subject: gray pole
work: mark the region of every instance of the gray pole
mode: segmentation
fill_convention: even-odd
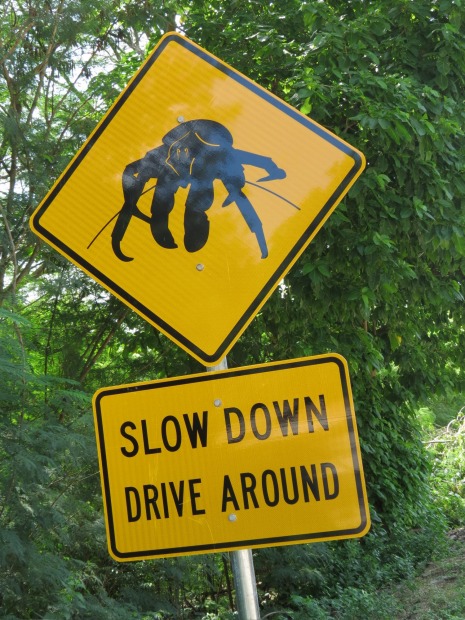
[[[260,620],[260,615],[256,585],[256,581],[252,553],[250,549],[235,551],[230,552],[230,557],[236,593],[236,605],[240,620]]]
[[[239,616],[239,620],[260,620],[260,615],[252,553],[249,549],[229,552],[230,557],[236,593],[236,605]],[[215,371],[227,369],[228,367],[226,357],[218,365],[210,367],[206,367],[206,371]]]

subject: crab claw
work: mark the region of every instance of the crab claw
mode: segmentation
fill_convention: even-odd
[[[283,169],[276,167],[276,170],[275,170],[268,175],[268,176],[260,178],[257,182],[262,182],[274,180],[282,179],[286,178],[286,173]]]

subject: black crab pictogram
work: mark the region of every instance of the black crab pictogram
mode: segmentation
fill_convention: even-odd
[[[150,224],[152,236],[158,245],[167,249],[178,248],[169,227],[169,217],[175,202],[175,195],[179,188],[189,188],[185,204],[184,219],[184,247],[189,252],[195,252],[203,248],[209,237],[210,224],[207,212],[214,202],[214,181],[219,179],[229,193],[221,206],[225,207],[235,203],[250,230],[256,237],[262,258],[269,256],[262,223],[251,202],[243,190],[246,182],[244,164],[264,169],[268,174],[257,181],[261,182],[286,178],[286,172],[269,157],[234,148],[232,134],[225,126],[213,120],[199,119],[180,123],[163,137],[161,145],[146,153],[144,157],[127,165],[122,176],[124,203],[117,217],[112,233],[112,248],[116,257],[122,261],[134,260],[123,252],[121,244],[132,217],[136,217]],[[140,210],[137,203],[142,194],[150,190],[143,190],[150,179],[156,179],[152,201],[150,218]]]

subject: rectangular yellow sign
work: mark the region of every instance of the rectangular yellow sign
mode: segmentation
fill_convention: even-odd
[[[369,514],[349,378],[345,360],[337,354],[320,356],[102,389],[94,397],[94,411],[106,521],[109,552],[115,560],[124,561],[229,550],[310,542],[363,536],[369,530]]]

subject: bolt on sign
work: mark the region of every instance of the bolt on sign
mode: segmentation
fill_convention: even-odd
[[[340,355],[330,354],[320,356],[102,389],[94,395],[94,412],[109,552],[116,561],[125,561],[267,546],[283,545],[363,536],[369,529],[369,515],[347,364]]]
[[[212,366],[225,356],[365,167],[363,154],[178,33],[166,35],[136,74],[42,202],[31,219],[32,230],[201,362]]]

